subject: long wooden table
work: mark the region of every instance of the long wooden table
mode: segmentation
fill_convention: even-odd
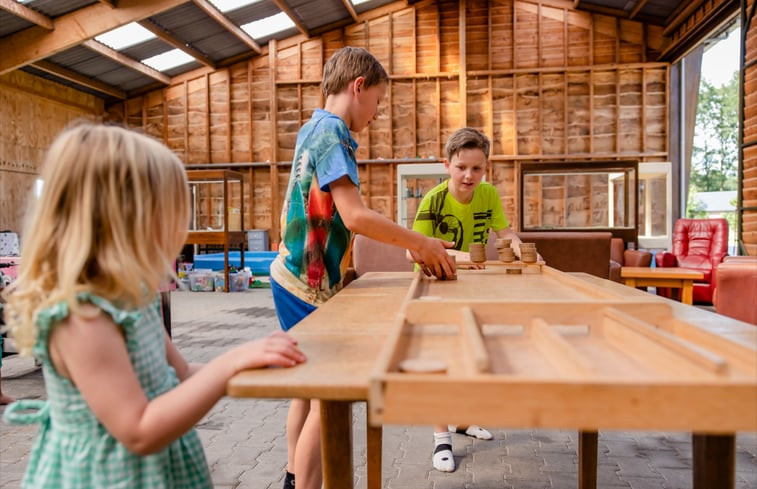
[[[584,274],[565,274],[544,266],[542,274],[510,275],[494,266],[483,270],[458,270],[458,281],[433,281],[408,273],[369,273],[357,280],[291,330],[308,356],[307,363],[294,368],[243,371],[228,383],[228,394],[241,397],[280,398],[321,398],[325,488],[330,489],[352,487],[351,422],[351,402],[368,402],[368,488],[381,488],[381,424],[473,423],[516,428],[557,428],[582,430],[580,488],[595,487],[590,471],[596,464],[596,431],[602,429],[653,430],[682,430],[694,432],[694,488],[734,487],[734,432],[757,431],[757,329],[750,325]],[[407,358],[435,358],[447,362],[446,374],[400,374],[398,365]],[[500,402],[517,397],[519,402]]]

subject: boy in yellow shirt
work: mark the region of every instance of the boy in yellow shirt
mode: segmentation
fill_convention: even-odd
[[[488,165],[490,142],[484,134],[473,128],[466,127],[458,130],[447,140],[445,168],[450,177],[429,191],[420,202],[412,229],[428,236],[454,242],[454,246],[447,252],[458,256],[460,260],[470,261],[468,250],[470,243],[487,243],[491,228],[499,238],[509,238],[515,253],[519,257],[519,238],[509,227],[497,190],[493,185],[482,181]],[[475,425],[463,427],[436,425],[434,429],[435,448],[433,458],[433,468],[445,472],[455,471],[455,463],[452,451],[450,431],[454,431],[481,439],[491,439],[492,435],[485,429]]]

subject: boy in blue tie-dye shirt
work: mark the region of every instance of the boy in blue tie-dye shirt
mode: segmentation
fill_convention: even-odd
[[[363,130],[376,118],[379,104],[386,92],[389,79],[381,64],[369,53],[361,48],[345,47],[336,52],[324,66],[322,88],[326,97],[325,108],[315,110],[311,119],[299,131],[289,183],[281,215],[281,232],[280,254],[272,264],[270,272],[274,302],[282,329],[288,330],[340,290],[350,258],[353,232],[387,243],[407,248],[414,260],[436,276],[453,274],[456,266],[445,250],[452,244],[404,228],[365,206],[361,200],[355,152],[358,146],[349,132]],[[322,482],[320,451],[320,414],[317,400],[296,399],[291,402],[287,423],[288,447],[288,469],[284,485],[286,489],[294,487],[294,473],[297,477],[297,489],[320,489]]]

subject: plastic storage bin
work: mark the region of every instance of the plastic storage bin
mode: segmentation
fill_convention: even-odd
[[[269,239],[268,230],[247,230],[248,246],[248,251],[269,251]]]
[[[248,289],[250,275],[245,271],[241,271],[239,272],[229,272],[229,279],[230,283],[229,292],[237,292],[244,291]],[[224,292],[224,276],[223,272],[215,272],[215,277],[214,281],[215,287],[215,291],[220,292]]]
[[[196,269],[188,274],[190,289],[192,291],[214,291],[214,273],[210,270]]]

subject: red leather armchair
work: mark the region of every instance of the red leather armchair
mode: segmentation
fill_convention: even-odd
[[[703,279],[694,283],[693,294],[693,301],[697,303],[712,304],[715,285],[716,268],[727,254],[728,227],[727,220],[720,218],[711,219],[679,219],[674,226],[672,252],[658,253],[655,257],[656,267],[678,267],[696,270],[703,273]],[[669,288],[658,288],[658,294],[669,297]]]

